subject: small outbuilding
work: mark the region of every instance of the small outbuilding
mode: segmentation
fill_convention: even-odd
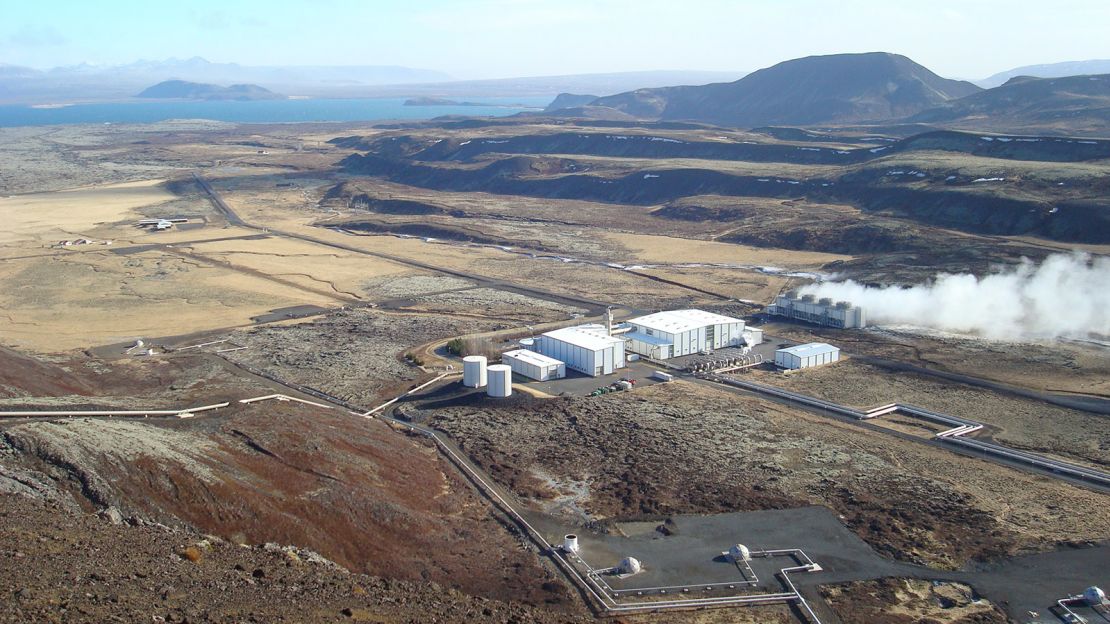
[[[826,343],[809,343],[777,350],[775,354],[775,365],[784,369],[793,370],[818,366],[838,361],[840,357],[840,349]]]
[[[566,374],[566,366],[564,362],[537,352],[523,349],[519,349],[502,353],[501,362],[511,367],[513,372],[534,380],[541,381],[564,378]]]

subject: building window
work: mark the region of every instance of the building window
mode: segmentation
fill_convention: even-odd
[[[649,328],[645,328],[645,335],[651,336],[655,335],[654,334],[653,330]]]

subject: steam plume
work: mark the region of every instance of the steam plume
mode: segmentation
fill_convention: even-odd
[[[1077,253],[1049,255],[1039,267],[1025,258],[1018,265],[981,278],[968,274],[938,274],[932,281],[908,288],[895,286],[867,287],[853,281],[817,283],[803,287],[800,293],[849,301],[864,308],[869,325],[910,325],[1001,340],[1049,339],[1063,337],[1086,338],[1092,335],[1110,336],[1110,258]]]

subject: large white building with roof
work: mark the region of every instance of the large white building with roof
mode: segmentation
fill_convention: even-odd
[[[708,350],[745,345],[744,334],[745,324],[742,320],[696,309],[687,309],[660,312],[629,320],[627,324],[632,327],[632,331],[623,335],[631,352],[655,359],[665,359],[697,353]]]
[[[536,337],[534,347],[537,352],[565,363],[566,367],[592,376],[598,376],[612,373],[616,370],[625,367],[625,340],[620,337],[611,336],[605,325],[589,324],[563,328],[551,331]]]

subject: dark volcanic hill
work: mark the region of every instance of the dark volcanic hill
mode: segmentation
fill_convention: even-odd
[[[144,90],[136,96],[140,98],[163,99],[239,100],[256,100],[283,99],[286,97],[257,85],[249,84],[237,84],[226,87],[212,84],[200,83],[178,80],[167,80],[152,86]]]
[[[1110,74],[1056,78],[1036,78],[1021,76],[1012,78],[1004,85],[949,102],[917,114],[910,120],[918,122],[951,125],[974,125],[986,128],[1003,127],[1016,130],[1025,127],[1045,127],[1057,125],[1063,130],[1073,132],[1081,130],[1110,130]]]
[[[639,90],[593,100],[590,105],[614,108],[637,117],[695,121],[734,126],[794,125],[887,120],[907,116],[981,90],[969,82],[945,79],[904,56],[886,53],[865,53],[806,57],[784,62],[753,73],[735,82]]]
[[[595,95],[588,95],[568,93],[560,93],[544,110],[548,112],[562,109],[583,107],[599,97]]]

